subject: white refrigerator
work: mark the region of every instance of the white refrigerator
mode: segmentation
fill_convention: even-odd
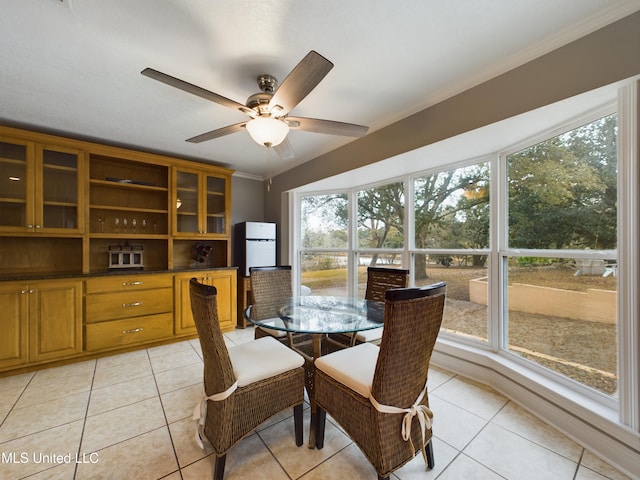
[[[265,222],[243,222],[235,225],[235,240],[237,260],[240,275],[249,276],[249,268],[257,266],[276,266],[276,224]]]

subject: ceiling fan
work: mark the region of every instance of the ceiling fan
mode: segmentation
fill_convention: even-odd
[[[247,100],[245,105],[200,87],[153,69],[145,68],[141,73],[146,76],[184,91],[247,114],[252,119],[195,136],[186,140],[193,143],[200,143],[240,131],[245,127],[256,143],[269,147],[273,147],[283,159],[293,158],[293,150],[287,138],[290,129],[344,136],[361,137],[367,133],[368,127],[354,124],[302,117],[288,116],[289,112],[312,91],[333,67],[333,63],[314,51],[310,51],[294,68],[279,86],[276,78],[267,74],[260,75],[257,79],[261,93],[252,94]]]

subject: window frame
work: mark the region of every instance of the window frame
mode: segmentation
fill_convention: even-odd
[[[514,364],[519,376],[524,370],[531,381],[558,386],[558,394],[569,399],[586,398],[607,409],[617,412],[620,422],[636,431],[640,431],[640,320],[640,307],[634,299],[640,286],[640,246],[638,241],[640,229],[640,196],[637,183],[640,173],[638,154],[638,79],[621,86],[617,102],[585,113],[505,148],[488,154],[435,166],[399,177],[405,182],[405,242],[401,252],[403,267],[411,270],[410,286],[414,284],[413,271],[410,267],[414,253],[433,254],[450,252],[446,249],[416,249],[414,233],[414,178],[487,161],[490,166],[490,230],[489,249],[465,249],[463,253],[489,255],[488,345],[471,342],[462,337],[448,334],[440,336],[449,346],[452,342],[463,347],[468,346],[478,353],[483,351]],[[506,200],[506,155],[517,151],[615,112],[618,117],[618,239],[616,251],[619,265],[618,276],[618,375],[619,395],[614,397],[596,391],[507,351],[504,347],[504,277],[501,270],[509,256],[527,254],[534,256],[554,256],[547,250],[508,249],[506,241],[508,216]],[[382,181],[335,190],[294,191],[291,224],[297,225],[300,212],[300,197],[317,194],[346,193],[350,206],[348,253],[349,263],[349,295],[355,291],[357,279],[354,270],[357,255],[371,249],[359,249],[353,242],[356,227],[353,221],[357,214],[357,191],[401,180],[396,177]],[[610,256],[612,251],[585,254],[583,250],[559,250],[555,256],[601,257]],[[291,257],[296,259],[300,252],[310,249],[300,249],[300,234],[298,225],[292,230]],[[425,158],[424,163],[431,163],[429,158]]]

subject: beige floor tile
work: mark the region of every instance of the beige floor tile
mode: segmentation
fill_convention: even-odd
[[[295,445],[294,425],[293,420],[280,422],[257,433],[273,453],[286,471],[293,478],[297,478],[314,468],[351,443],[351,440],[330,421],[326,422],[324,449],[308,449],[309,429],[310,421],[308,409],[304,411],[304,443],[300,448]]]
[[[125,406],[96,415],[87,418],[82,443],[82,451],[89,453],[94,452],[166,425],[164,414],[158,396],[134,404]]]
[[[154,378],[151,374],[146,376],[96,389],[92,390],[89,403],[88,416],[91,416],[154,397],[158,394]]]
[[[70,423],[84,418],[88,401],[89,391],[78,394],[72,395],[26,407],[12,410],[0,427],[0,443],[19,438],[24,436]]]
[[[96,389],[150,375],[153,373],[148,358],[144,357],[139,358],[127,363],[97,369],[94,377],[93,388]]]
[[[76,463],[64,464],[45,470],[28,477],[28,480],[68,480],[73,479],[76,469]]]
[[[445,470],[438,478],[438,480],[459,480],[463,479],[484,480],[502,480],[502,477],[467,456],[462,454],[457,457]]]
[[[589,469],[602,475],[612,480],[628,480],[630,478],[615,469],[589,451],[587,449],[584,453],[581,463],[583,465]],[[636,473],[640,478],[640,466]]]
[[[225,338],[231,341],[235,344],[240,344],[248,342],[254,340],[255,334],[253,327],[249,327],[244,329],[236,329],[230,332],[225,333]]]
[[[192,348],[182,350],[164,355],[154,356],[150,357],[151,365],[154,372],[157,373],[176,368],[193,364],[202,364],[202,360]]]
[[[78,451],[84,420],[79,420],[61,426],[15,439],[2,444],[0,450],[5,456],[0,469],[0,478],[7,479],[16,479],[54,468],[58,472],[49,472],[50,476],[43,474],[42,478],[59,478],[53,475],[61,471],[68,471],[64,468],[57,470],[65,464],[56,461],[55,457],[48,461],[46,455],[52,454],[72,457],[75,463],[75,456]],[[7,461],[7,455],[13,454],[16,462]]]
[[[0,412],[8,413],[10,409],[14,406],[26,388],[22,387],[2,388],[0,385]]]
[[[16,389],[24,389],[32,379],[36,372],[30,372],[28,373],[13,375],[9,376],[0,378],[0,392],[4,392],[5,390]]]
[[[482,385],[469,382],[456,376],[442,385],[429,392],[430,398],[434,395],[439,397],[470,412],[483,418],[489,420],[509,401],[503,396],[491,389]]]
[[[148,355],[147,350],[137,350],[120,354],[99,358],[97,361],[96,370],[97,372],[103,369],[108,369],[116,366],[125,365],[148,359]]]
[[[244,439],[235,446],[227,455],[224,480],[266,479],[273,480],[290,480],[277,461],[258,437],[254,434]],[[182,469],[183,480],[199,480],[212,478],[213,470],[213,455],[210,455]]]
[[[428,379],[428,391],[430,392],[451,379],[451,378],[455,377],[455,374],[439,368],[430,366],[429,370]]]
[[[147,349],[148,354],[151,359],[161,356],[178,353],[185,351],[189,351],[193,349],[188,341],[181,341],[183,342],[178,342],[151,348]]]
[[[14,408],[22,408],[57,399],[71,395],[88,392],[91,388],[93,372],[89,373],[83,373],[77,376],[61,376],[54,380],[47,383],[33,381],[25,388],[23,393]]]
[[[160,394],[164,394],[170,392],[194,385],[202,385],[203,379],[203,363],[196,363],[154,374]]]
[[[195,439],[195,423],[190,417],[170,424],[169,427],[176,454],[177,455],[178,463],[181,467],[191,464],[214,452],[211,446],[207,441],[203,441],[204,450],[200,448]]]
[[[201,399],[203,386],[200,382],[199,384],[193,385],[177,390],[166,393],[161,395],[161,399],[163,407],[168,423],[172,423],[183,419],[192,417],[195,407]]]
[[[352,443],[329,458],[317,467],[312,470],[301,477],[302,480],[316,480],[342,478],[352,480],[368,480],[376,478],[377,473],[355,444]]]
[[[559,455],[517,435],[503,428],[490,423],[471,443],[464,451],[466,455],[507,479],[512,480],[572,480],[577,469],[577,464]]]
[[[492,419],[492,423],[500,426],[559,454],[566,457],[575,462],[579,461],[583,451],[582,447],[567,437],[529,413],[514,403],[510,402]]]
[[[580,466],[577,472],[574,480],[609,480],[609,477],[604,476],[589,469],[583,466]]]
[[[429,395],[430,407],[434,414],[432,431],[435,436],[458,450],[462,450],[482,429],[487,424],[486,420],[462,408],[452,404],[434,395]]]
[[[395,472],[395,476],[402,480],[429,480],[437,478],[451,464],[459,453],[457,450],[436,438],[432,439],[433,445],[435,466],[430,471],[425,464],[423,457],[420,453],[412,460]],[[472,480],[470,478],[463,480]]]
[[[96,360],[90,360],[62,366],[44,369],[36,372],[29,386],[34,386],[46,384],[52,384],[73,379],[79,384],[90,383],[95,372]]]
[[[168,430],[165,426],[100,450],[94,455],[95,463],[83,463],[78,465],[76,480],[91,479],[121,479],[156,480],[178,470]]]

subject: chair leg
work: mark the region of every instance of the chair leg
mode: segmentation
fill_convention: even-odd
[[[215,458],[214,466],[213,479],[216,480],[223,480],[226,458],[226,454]]]
[[[326,411],[318,406],[315,417],[316,427],[316,449],[322,449],[324,445],[324,441],[326,418]]]
[[[296,444],[299,448],[303,443],[303,404],[298,405],[294,406],[294,420],[295,438]]]
[[[378,480],[389,480],[389,476],[383,476],[379,474],[378,475]]]
[[[432,440],[430,440],[426,446],[427,465],[429,469],[433,469],[435,465],[433,449]]]

